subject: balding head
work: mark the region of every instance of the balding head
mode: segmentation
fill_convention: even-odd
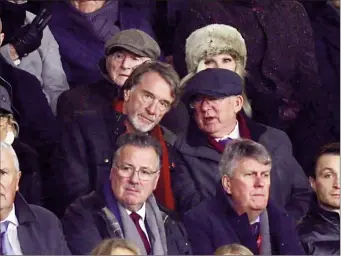
[[[15,152],[11,145],[1,142],[0,145],[0,205],[0,220],[3,220],[7,218],[9,214],[13,207],[14,200],[17,192],[19,188],[19,181],[21,176],[21,172],[19,170],[19,165],[17,157]]]

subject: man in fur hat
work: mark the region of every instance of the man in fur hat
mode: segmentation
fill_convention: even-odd
[[[272,168],[270,196],[272,200],[287,210],[291,216],[298,220],[306,213],[310,201],[311,191],[308,180],[300,166],[292,155],[290,140],[284,132],[255,122],[248,118],[242,110],[243,103],[242,90],[242,80],[239,75],[234,72],[224,69],[211,68],[200,72],[190,79],[185,88],[183,101],[190,107],[191,120],[187,134],[177,139],[176,147],[179,153],[177,165],[177,170],[172,173],[172,186],[178,210],[185,212],[198,204],[204,199],[215,195],[217,185],[220,179],[218,164],[225,146],[231,140],[242,138],[251,139],[263,145],[270,153],[273,163]]]

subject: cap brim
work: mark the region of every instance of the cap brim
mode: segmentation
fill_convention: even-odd
[[[151,57],[149,56],[148,56],[142,51],[131,46],[122,44],[116,44],[106,49],[106,55],[110,55],[116,47],[117,48],[122,48],[130,52],[131,52],[140,57]]]

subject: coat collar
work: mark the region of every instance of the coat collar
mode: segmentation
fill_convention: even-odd
[[[256,255],[258,250],[257,245],[256,240],[253,235],[247,214],[238,215],[234,209],[233,204],[232,198],[227,194],[223,187],[221,183],[218,184],[216,192],[216,196],[218,203],[221,207],[222,211],[228,220],[228,224],[230,224],[232,228],[235,232],[239,239],[241,244],[247,247]]]
[[[31,209],[29,205],[25,200],[22,195],[18,192],[17,191],[16,196],[14,202],[15,206],[15,210],[17,218],[18,218],[19,226],[30,222],[34,222],[37,221],[36,215],[34,213]]]

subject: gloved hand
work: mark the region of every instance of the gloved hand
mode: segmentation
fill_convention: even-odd
[[[47,24],[51,18],[51,15],[47,13],[46,9],[43,9],[41,13],[37,16],[35,18],[31,23],[24,26],[20,28],[15,32],[13,36],[9,41],[9,42],[15,49],[20,59],[21,58],[34,51],[40,47],[43,35],[43,31]]]

